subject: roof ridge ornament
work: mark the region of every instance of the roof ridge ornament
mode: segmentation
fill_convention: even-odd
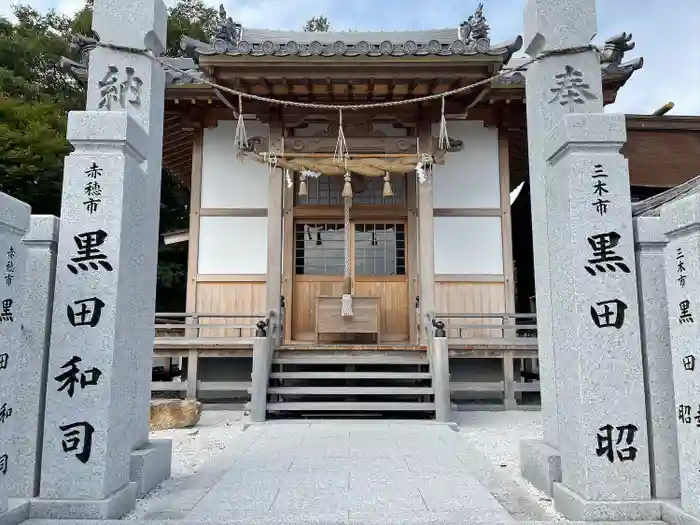
[[[223,4],[220,4],[219,11],[219,17],[218,24],[213,37],[212,42],[214,49],[217,53],[225,53],[230,50],[235,50],[241,41],[243,36],[243,29],[241,24],[233,21],[231,17],[228,17]]]
[[[607,39],[605,42],[603,50],[600,54],[601,62],[603,64],[611,64],[620,65],[624,56],[625,52],[632,50],[636,44],[632,40],[632,33],[624,32]]]
[[[490,41],[489,34],[490,28],[483,13],[483,3],[480,1],[474,14],[470,16],[467,20],[462,22],[458,30],[458,38],[466,45],[468,49],[475,49],[482,54],[490,49]]]

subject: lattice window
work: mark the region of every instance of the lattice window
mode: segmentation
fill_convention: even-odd
[[[297,275],[344,275],[344,245],[345,231],[342,223],[297,223],[295,227],[295,271]]]
[[[353,183],[353,204],[388,205],[404,205],[406,201],[406,175],[391,175],[390,177],[393,193],[393,197],[383,197],[383,190],[384,182],[383,177],[369,177],[355,178],[357,182]],[[296,205],[318,205],[339,206],[343,205],[342,190],[344,181],[342,176],[329,176],[323,175],[317,178],[307,178],[307,196],[298,196],[299,183],[298,176],[296,178],[295,191]]]
[[[405,225],[401,223],[395,224],[373,224],[357,223],[355,227],[355,276],[373,276],[406,275],[406,266],[405,255],[406,251],[405,238]]]

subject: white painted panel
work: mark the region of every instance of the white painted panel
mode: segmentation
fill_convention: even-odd
[[[200,217],[200,233],[198,263],[198,274],[267,274],[267,217]]]
[[[448,136],[464,141],[464,147],[461,151],[445,153],[445,165],[435,165],[434,170],[434,208],[500,208],[498,133],[497,129],[484,127],[483,122],[477,121],[447,121]],[[438,136],[439,129],[436,125],[433,129],[433,136]]]
[[[501,217],[435,217],[434,230],[434,240],[435,274],[503,274],[503,260],[501,226]]]
[[[269,172],[266,165],[258,162],[249,156],[244,159],[237,158],[234,144],[236,120],[219,121],[217,128],[203,129],[202,183],[202,197],[201,206],[205,208],[268,208]],[[268,137],[268,125],[257,121],[245,121],[248,138],[256,136]]]

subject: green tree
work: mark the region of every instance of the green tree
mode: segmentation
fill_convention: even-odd
[[[328,32],[330,29],[330,24],[326,16],[314,16],[306,22],[303,27],[303,31],[308,32]]]

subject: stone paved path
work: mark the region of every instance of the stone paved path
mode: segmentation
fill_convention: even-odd
[[[212,458],[190,476],[169,480],[144,500],[139,501],[136,512],[121,521],[71,520],[75,525],[118,525],[130,521],[136,525],[359,525],[492,524],[518,521],[522,525],[547,522],[552,519],[538,503],[537,496],[506,472],[489,461],[462,436],[448,426],[427,422],[273,422],[251,426],[243,432],[234,432],[229,440],[208,442],[207,450],[212,450]],[[46,520],[28,520],[25,525],[66,525],[66,521]]]
[[[512,519],[509,513],[474,476],[469,463],[468,447],[453,430],[444,425],[399,423],[395,424],[353,423],[338,422],[331,424],[271,424],[249,428],[246,432],[257,433],[257,437],[216,484],[187,513],[187,518],[210,520],[294,516],[299,519],[337,520],[435,517],[449,519],[452,514],[487,521],[507,521]]]

